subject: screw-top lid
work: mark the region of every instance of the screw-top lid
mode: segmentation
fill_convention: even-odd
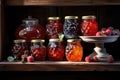
[[[34,24],[32,25],[37,24],[38,24],[38,19],[34,18],[31,17],[33,16],[28,16],[28,18],[26,18],[22,21],[26,24],[30,25]]]
[[[65,16],[65,19],[78,19],[78,16]]]
[[[59,17],[48,17],[48,20],[59,20],[61,18]]]
[[[19,40],[14,40],[14,43],[23,43],[27,41],[23,39],[17,39]]]
[[[68,39],[67,42],[72,42],[77,41],[81,41],[81,39]]]
[[[41,39],[35,39],[33,40],[30,41],[34,43],[41,42],[45,42],[45,40]]]
[[[89,15],[87,16],[82,16],[82,19],[90,19],[95,18],[97,17],[93,15]]]
[[[59,39],[49,39],[50,42],[61,42],[61,40]]]

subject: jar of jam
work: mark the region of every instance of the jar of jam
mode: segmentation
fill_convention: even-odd
[[[64,52],[65,48],[63,44],[61,43],[63,42],[58,39],[49,39],[48,50],[48,59],[52,61],[60,61],[64,59]]]
[[[78,16],[65,16],[64,26],[63,29],[65,30],[63,30],[65,38],[69,39],[70,38],[77,38],[78,36],[79,29],[78,22],[77,23]]]
[[[98,24],[96,20],[96,17],[94,16],[82,16],[82,22],[80,28],[83,36],[95,36],[98,30]]]
[[[37,22],[39,22],[38,19],[34,18],[31,17],[31,16],[27,16],[29,17],[27,18],[22,21],[24,23],[20,25],[16,30],[15,35],[17,39],[24,39],[29,42],[33,39],[44,39],[45,37],[45,29]]]
[[[67,45],[65,51],[66,59],[69,61],[78,62],[82,60],[83,54],[83,48],[80,42],[80,39],[68,39],[67,41]]]
[[[12,47],[12,55],[14,58],[14,60],[21,60],[21,56],[24,54],[29,54],[28,49],[26,42],[26,40],[18,39],[20,40],[14,40],[14,43]]]
[[[46,58],[46,48],[44,42],[45,44],[45,40],[41,39],[33,39],[35,40],[31,40],[31,53],[32,55],[36,61],[44,61]]]
[[[63,27],[61,21],[60,23],[60,18],[58,17],[48,17],[48,22],[46,26],[46,34],[48,39],[54,39],[59,38],[59,34],[62,33],[63,33]]]

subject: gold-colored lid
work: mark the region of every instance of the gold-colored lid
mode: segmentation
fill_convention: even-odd
[[[97,17],[93,15],[89,15],[87,16],[82,16],[82,19],[90,19],[95,18]]]
[[[59,20],[61,18],[59,17],[48,17],[48,20]]]
[[[81,41],[81,39],[68,39],[67,42],[72,42],[77,41]]]
[[[27,41],[23,39],[17,39],[19,40],[14,40],[14,43],[23,43]]]
[[[33,40],[30,41],[34,43],[41,42],[45,42],[45,40],[43,39],[35,39]]]
[[[49,39],[50,42],[60,42],[62,40],[58,39]]]
[[[65,19],[78,19],[78,16],[65,16]]]

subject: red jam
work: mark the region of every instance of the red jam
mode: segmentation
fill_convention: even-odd
[[[80,28],[83,36],[95,36],[98,30],[98,24],[96,20],[96,17],[94,16],[82,16],[83,23],[82,21]]]
[[[15,60],[21,60],[21,57],[22,55],[27,53],[28,55],[28,50],[27,45],[25,40],[14,40],[14,43],[12,49],[12,56],[13,56]]]
[[[66,53],[65,51],[66,57],[66,59],[69,61],[75,61],[73,62],[81,61],[83,56],[83,48],[81,44],[79,39],[68,39],[67,42],[66,51],[65,49]]]
[[[39,24],[38,23],[38,19],[33,18],[29,17],[27,19],[23,20],[23,24],[19,26],[16,30],[16,31],[15,35],[17,39],[24,39],[29,42],[33,39],[44,39],[45,37],[45,29]]]
[[[45,40],[42,40],[38,39],[36,40],[31,40],[31,53],[35,60],[38,61],[44,61],[46,58],[46,48],[44,44]]]
[[[46,34],[48,39],[49,39],[53,38],[51,39],[59,38],[59,34],[62,33],[63,33],[63,27],[61,21],[60,23],[60,18],[58,17],[48,17],[48,22],[46,26]]]
[[[52,61],[60,61],[64,59],[64,50],[65,48],[61,41],[58,40],[60,39],[51,39],[49,40],[48,49],[48,59]]]

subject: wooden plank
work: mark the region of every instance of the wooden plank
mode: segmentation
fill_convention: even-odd
[[[37,5],[43,6],[47,6],[45,5],[50,6],[70,6],[68,5],[72,6],[75,5],[73,6],[80,5],[89,5],[91,1],[92,0],[7,0],[6,4],[9,5],[19,5],[17,6],[22,5],[36,5],[39,6]]]
[[[0,71],[120,71],[120,62],[109,63],[105,62],[89,62],[91,63],[85,62],[76,62],[60,61],[43,61],[39,62],[26,63],[16,62],[0,62]]]

